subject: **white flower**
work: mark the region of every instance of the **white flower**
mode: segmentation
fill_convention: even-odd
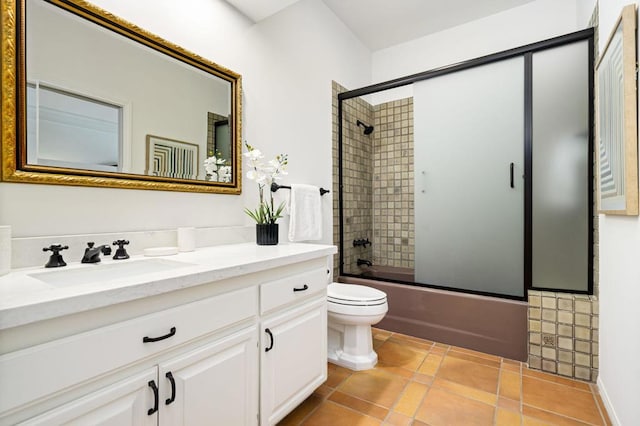
[[[259,170],[249,170],[247,173],[247,177],[248,179],[256,181],[259,185],[263,185],[266,181],[267,179],[267,175],[263,172]]]
[[[224,182],[231,182],[231,166],[221,166],[219,169],[219,181]]]
[[[264,157],[260,150],[258,149],[253,149],[242,155],[244,155],[250,159],[250,160],[255,162],[256,161],[263,158]]]
[[[230,182],[231,166],[224,166],[227,160],[215,156],[211,156],[204,160],[204,166],[206,175],[210,177],[209,181],[215,181]],[[222,180],[226,177],[222,175],[221,169],[225,167],[229,168],[228,169],[228,173],[226,173],[228,180]]]

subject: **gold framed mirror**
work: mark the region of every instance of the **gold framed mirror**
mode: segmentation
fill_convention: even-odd
[[[82,0],[2,0],[2,159],[1,180],[7,182],[236,194],[241,193],[241,75],[182,48]]]

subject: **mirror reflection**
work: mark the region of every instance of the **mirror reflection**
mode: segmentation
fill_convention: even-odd
[[[104,27],[107,16],[101,16],[100,25],[59,7],[58,1],[26,0],[26,43],[26,141],[22,169],[58,173],[66,171],[89,176],[151,178],[157,181],[184,180],[201,184],[239,187],[239,130],[236,125],[239,76],[206,61],[170,44],[150,47],[132,39],[162,40],[132,26],[126,37]],[[73,1],[81,6],[80,13],[92,5],[80,1]]]

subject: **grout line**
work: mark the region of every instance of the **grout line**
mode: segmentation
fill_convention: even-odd
[[[503,362],[503,358],[500,358],[500,362],[498,372],[498,377],[496,389],[496,400],[494,408],[493,425],[497,425],[498,413],[499,406],[500,392],[500,388],[502,381],[502,377],[503,367],[502,369]]]

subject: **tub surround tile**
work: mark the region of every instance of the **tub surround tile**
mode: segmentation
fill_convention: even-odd
[[[564,293],[529,291],[528,323],[529,353],[528,363],[529,367],[570,377],[593,381],[597,380],[598,368],[597,360],[598,354],[598,327],[599,322],[597,297],[593,296]]]

